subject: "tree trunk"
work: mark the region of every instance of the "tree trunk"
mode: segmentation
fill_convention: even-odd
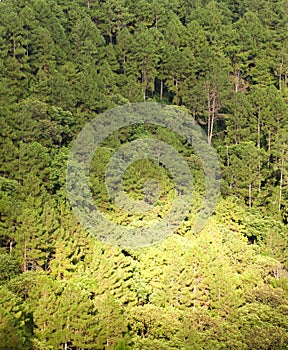
[[[24,255],[23,253],[24,261],[23,268],[23,272],[26,272],[27,270],[27,253],[26,238],[24,233]]]
[[[125,67],[126,59],[126,55],[124,52],[123,59],[123,72],[126,77],[126,74],[127,76]]]
[[[279,83],[278,81],[279,87],[279,91],[282,91],[282,72],[284,63],[284,59],[282,54],[281,61],[279,69]]]
[[[257,146],[260,151],[261,143],[261,120],[260,111],[258,112],[257,121]]]
[[[178,80],[176,77],[174,81],[175,81],[175,101],[176,105],[179,105],[178,90]]]
[[[248,205],[249,203],[249,208],[253,207],[252,206],[252,185],[250,182],[249,187],[248,202],[249,202]]]
[[[282,195],[283,186],[284,170],[284,148],[282,151],[281,164],[280,173],[279,190],[279,197],[278,210],[281,211]]]
[[[268,135],[268,160],[267,158],[268,162],[268,168],[270,168],[270,164],[271,150],[271,133],[269,130]]]
[[[261,190],[261,161],[260,157],[261,143],[261,123],[260,110],[258,114],[257,127],[257,139],[258,157],[258,192],[262,191]]]
[[[240,81],[240,71],[238,70],[236,70],[234,77],[235,75],[235,93],[237,93],[239,89]]]
[[[231,166],[230,165],[229,151],[228,144],[226,147],[226,155],[227,167]]]
[[[212,115],[211,122],[210,139],[210,144],[211,146],[213,134],[214,124],[216,113],[216,93],[215,89],[213,89],[213,93],[212,108]]]
[[[160,84],[160,100],[164,99],[163,98],[163,79],[161,79]]]
[[[216,113],[216,93],[215,88],[212,88],[211,92],[208,85],[207,98],[208,118],[207,123],[208,125],[207,126],[208,132],[207,130],[208,142],[209,147],[212,143],[213,131]]]
[[[16,43],[14,39],[13,41],[13,56],[15,59],[16,55]]]
[[[211,142],[210,142],[211,140],[210,134],[211,124],[211,108],[210,91],[209,87],[208,85],[207,94],[207,108],[208,112],[207,127],[207,131],[208,143],[210,146]]]
[[[9,254],[11,254],[12,253],[13,245],[14,242],[12,238],[9,242]]]

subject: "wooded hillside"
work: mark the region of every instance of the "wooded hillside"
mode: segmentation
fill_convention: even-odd
[[[1,0],[0,5],[0,122],[2,149],[0,163],[0,350],[103,350],[152,350],[218,350],[288,350],[288,7],[288,0],[243,0],[239,1],[163,0]],[[203,192],[203,175],[198,156],[172,131],[145,125],[121,129],[109,137],[93,159],[91,167],[91,188],[97,204],[121,225],[130,225],[132,218],[126,213],[113,212],[103,183],[106,166],[112,154],[123,144],[139,138],[154,137],[172,145],[189,163],[194,180],[195,200],[188,216],[174,235],[153,246],[140,249],[127,249],[102,243],[82,228],[71,210],[65,188],[67,159],[73,142],[84,125],[109,109],[130,103],[151,101],[182,107],[206,130],[208,144],[216,148],[221,165],[221,198],[208,224],[197,235],[192,229]],[[154,214],[161,217],[173,200],[173,182],[165,169],[151,160],[144,159],[131,165],[124,180],[125,190],[134,198],[143,198],[143,183],[153,177],[161,183],[160,202]]]

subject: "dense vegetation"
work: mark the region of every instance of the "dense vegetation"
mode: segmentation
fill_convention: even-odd
[[[59,349],[148,349],[222,349],[281,350],[288,349],[288,129],[288,0],[217,1],[187,0],[1,0],[0,5],[0,115],[2,147],[0,169],[0,350],[31,349],[38,350]],[[85,123],[110,108],[136,101],[152,101],[183,106],[206,129],[209,143],[217,149],[222,166],[222,196],[210,221],[200,233],[196,234],[191,230],[196,211],[192,211],[175,235],[154,246],[136,250],[113,247],[100,242],[83,230],[70,209],[65,190],[66,163],[72,142]],[[93,192],[105,211],[105,192],[100,182],[104,167],[112,152],[126,141],[149,135],[157,135],[181,152],[191,164],[195,178],[195,199],[202,197],[201,170],[196,156],[177,137],[164,130],[155,130],[144,126],[136,130],[127,129],[113,135],[94,158],[91,180]],[[162,198],[169,203],[172,184],[164,169],[144,159],[127,171],[126,188],[132,196],[140,197],[144,179],[154,176],[163,183]],[[127,215],[117,217],[121,224],[127,224]]]

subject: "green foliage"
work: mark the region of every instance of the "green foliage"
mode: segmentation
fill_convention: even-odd
[[[32,337],[29,333],[27,313],[20,299],[14,296],[5,286],[1,286],[0,291],[0,350],[9,349],[22,350],[30,348],[29,341],[29,336]]]
[[[283,1],[251,1],[109,0],[68,0],[1,0],[0,5],[0,120],[2,150],[0,160],[0,350],[56,350],[201,349],[285,350],[288,343],[288,244],[287,235],[288,213],[288,98],[287,3]],[[155,138],[171,145],[189,164],[193,178],[194,196],[190,211],[175,235],[151,247],[135,250],[111,247],[88,235],[79,224],[70,209],[65,190],[66,164],[73,140],[85,124],[107,109],[128,103],[149,100],[178,105],[190,113],[207,132],[208,143],[216,146],[222,168],[222,196],[210,221],[202,231],[195,235],[193,228],[205,191],[204,174],[200,159],[183,139],[165,128],[141,125],[121,129],[108,137],[94,155],[90,171],[91,188],[97,205],[112,220],[122,225],[143,225],[166,216],[175,197],[172,175],[155,160],[139,160],[128,167],[123,180],[124,189],[131,199],[157,201],[147,215],[123,211],[110,202],[105,183],[105,169],[113,154],[124,144],[140,138]]]
[[[20,267],[18,261],[14,258],[7,254],[0,254],[0,283],[2,284],[10,280],[19,274],[20,274]]]
[[[125,342],[126,341],[123,340],[119,341],[119,342],[116,347],[115,350],[131,350],[131,347],[130,346],[126,346],[125,343]]]

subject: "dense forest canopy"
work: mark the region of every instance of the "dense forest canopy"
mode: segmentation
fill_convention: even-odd
[[[0,350],[161,349],[201,350],[206,349],[284,350],[288,348],[288,25],[288,0],[233,1],[164,0],[1,0],[0,5],[0,115],[2,148],[0,166]],[[153,246],[141,249],[127,249],[102,243],[82,228],[70,208],[65,189],[66,165],[72,143],[85,124],[109,109],[135,102],[157,102],[185,109],[207,133],[207,143],[216,149],[221,163],[221,198],[208,224],[197,235],[192,229],[203,193],[203,170],[193,149],[172,131],[150,125],[123,128],[109,137],[98,150],[91,164],[91,188],[97,204],[119,224],[128,226],[134,220],[145,220],[116,210],[109,201],[105,187],[105,168],[112,155],[121,145],[138,138],[153,137],[173,146],[188,161],[194,181],[195,198],[189,214],[174,235]],[[143,198],[143,184],[152,178],[162,183],[157,205],[148,220],[164,215],[173,199],[173,182],[167,171],[153,160],[144,159],[130,165],[124,180],[125,190],[134,198]]]

